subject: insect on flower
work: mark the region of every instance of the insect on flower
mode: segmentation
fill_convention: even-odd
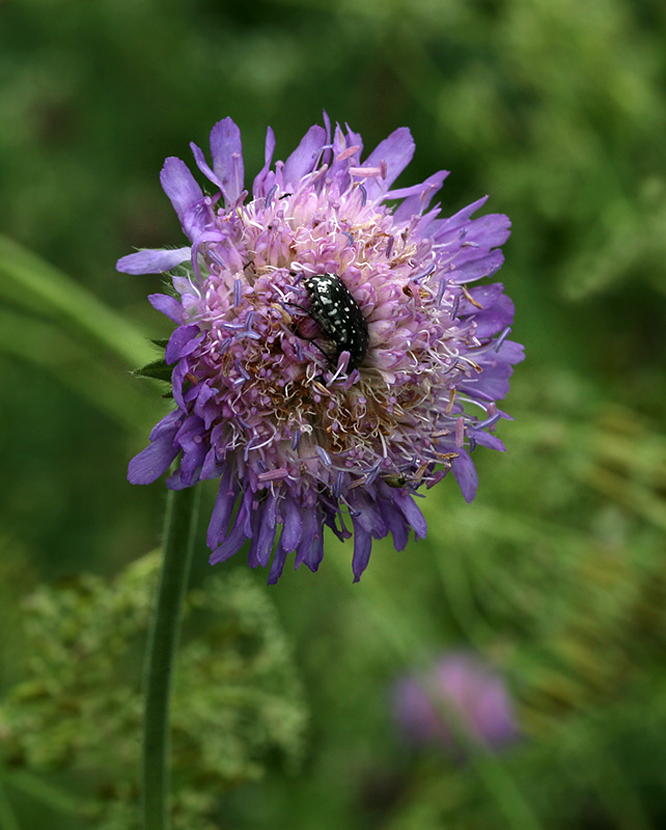
[[[368,325],[358,304],[339,276],[329,273],[322,275],[314,275],[306,278],[303,283],[311,302],[310,314],[323,330],[330,340],[334,342],[336,351],[330,362],[335,366],[342,352],[347,350],[350,355],[347,368],[349,372],[361,365],[367,352],[369,341]]]
[[[128,478],[139,485],[154,481],[179,459],[166,485],[174,490],[192,486],[202,479],[219,479],[219,490],[207,532],[212,564],[226,560],[249,541],[249,565],[270,565],[269,583],[278,580],[289,554],[315,572],[323,558],[325,525],[342,540],[354,536],[353,573],[357,581],[368,564],[373,540],[392,534],[396,550],[404,549],[411,531],[423,538],[428,528],[413,495],[453,472],[467,502],[474,498],[478,481],[470,453],[477,446],[505,449],[494,433],[498,419],[507,417],[496,405],[507,393],[513,365],[523,359],[522,347],[507,338],[515,309],[499,283],[473,285],[499,270],[511,222],[500,213],[473,218],[485,197],[444,218],[430,202],[448,174],[441,170],[419,184],[395,190],[391,186],[413,157],[414,143],[408,129],[399,127],[364,159],[361,135],[331,124],[325,114],[325,126],[312,126],[286,161],[273,163],[275,137],[268,128],[264,165],[247,192],[240,131],[229,117],[216,124],[210,135],[212,167],[199,147],[191,145],[198,168],[213,186],[207,194],[181,159],[167,158],[160,179],[191,244],[177,249],[139,251],[119,260],[118,270],[134,274],[172,272],[172,292],[150,295],[151,304],[177,324],[165,350],[175,407],[152,431],[149,445],[130,462]]]

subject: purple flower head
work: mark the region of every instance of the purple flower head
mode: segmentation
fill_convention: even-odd
[[[441,657],[430,671],[422,677],[407,676],[398,681],[393,690],[393,709],[395,721],[406,741],[417,746],[436,745],[456,755],[465,750],[457,736],[463,729],[471,740],[480,740],[494,750],[499,750],[518,739],[519,731],[514,714],[512,701],[504,679],[484,661],[471,653],[455,652]]]
[[[207,196],[181,159],[167,158],[160,179],[192,245],[174,250],[142,251],[122,258],[116,267],[126,273],[158,273],[175,268],[174,295],[152,294],[150,302],[177,324],[166,350],[176,408],[153,429],[150,445],[129,463],[129,481],[144,485],[157,479],[177,457],[179,466],[166,482],[172,490],[191,486],[201,479],[221,479],[208,533],[212,564],[230,558],[249,539],[249,564],[266,566],[273,554],[269,582],[277,581],[289,552],[315,572],[322,558],[325,524],[342,540],[354,534],[353,574],[357,581],[368,563],[372,540],[392,533],[397,550],[405,548],[410,529],[424,538],[427,525],[412,496],[423,485],[430,487],[452,470],[467,501],[474,499],[478,479],[470,455],[476,444],[503,450],[493,428],[503,414],[495,403],[506,395],[513,364],[523,359],[522,346],[505,339],[515,311],[501,284],[470,285],[497,272],[504,259],[499,247],[509,236],[509,219],[497,213],[473,219],[484,198],[446,219],[429,203],[448,173],[442,171],[413,187],[390,189],[413,155],[414,143],[407,128],[397,129],[362,161],[362,139],[349,129],[313,126],[287,160],[271,163],[276,139],[268,128],[264,166],[253,182],[251,197],[245,187],[240,130],[229,117],[214,126],[210,139],[212,168],[199,148],[192,144],[196,165],[214,187]]]

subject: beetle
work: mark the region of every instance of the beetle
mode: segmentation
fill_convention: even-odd
[[[361,365],[367,353],[369,342],[369,333],[367,321],[352,294],[338,275],[329,273],[303,278],[303,285],[310,301],[309,314],[322,329],[327,337],[335,344],[335,354],[330,357],[331,363],[336,364],[342,351],[348,351],[350,355],[347,371],[352,371]]]

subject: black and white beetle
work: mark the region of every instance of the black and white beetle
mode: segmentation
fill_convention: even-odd
[[[322,329],[327,337],[335,344],[336,352],[331,358],[331,363],[336,364],[342,351],[348,351],[350,355],[348,366],[349,372],[361,365],[367,352],[369,341],[368,325],[358,304],[340,277],[334,274],[327,273],[322,275],[313,275],[303,279],[303,284],[310,300],[309,314]]]

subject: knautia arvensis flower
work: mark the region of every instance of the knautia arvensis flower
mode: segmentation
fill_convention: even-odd
[[[506,395],[512,365],[523,359],[522,347],[506,338],[515,311],[501,284],[469,285],[498,271],[504,259],[499,247],[509,236],[510,221],[500,213],[471,218],[486,200],[481,199],[446,219],[428,205],[448,173],[442,170],[416,186],[390,189],[413,156],[414,144],[408,128],[397,129],[362,162],[362,137],[348,129],[313,126],[287,160],[271,165],[276,139],[268,128],[264,166],[254,180],[251,198],[245,188],[240,130],[226,117],[210,133],[212,168],[199,147],[191,145],[198,168],[214,186],[212,195],[206,195],[182,159],[167,158],[160,180],[192,245],[174,250],[145,250],[120,259],[118,270],[135,274],[171,272],[175,294],[152,294],[150,303],[177,324],[166,348],[176,409],[153,428],[150,445],[129,463],[129,481],[142,485],[156,480],[178,456],[179,466],[166,483],[172,489],[188,488],[201,479],[221,479],[208,533],[212,564],[228,559],[249,539],[249,564],[266,566],[273,552],[269,582],[277,581],[289,553],[295,551],[295,563],[316,570],[323,556],[325,524],[341,539],[354,535],[353,574],[357,581],[369,562],[372,540],[391,533],[397,550],[405,548],[410,528],[424,538],[427,525],[412,496],[421,486],[431,487],[451,469],[467,502],[474,498],[478,478],[469,453],[476,445],[504,449],[492,430],[503,415],[495,403]],[[366,349],[361,328],[368,324]]]
[[[394,719],[406,742],[418,746],[437,745],[446,751],[456,754],[464,753],[460,732],[464,732],[470,740],[481,741],[494,751],[500,751],[516,741],[520,735],[512,698],[504,677],[481,657],[471,652],[462,651],[443,653],[426,672],[405,675],[394,685],[392,697]]]

